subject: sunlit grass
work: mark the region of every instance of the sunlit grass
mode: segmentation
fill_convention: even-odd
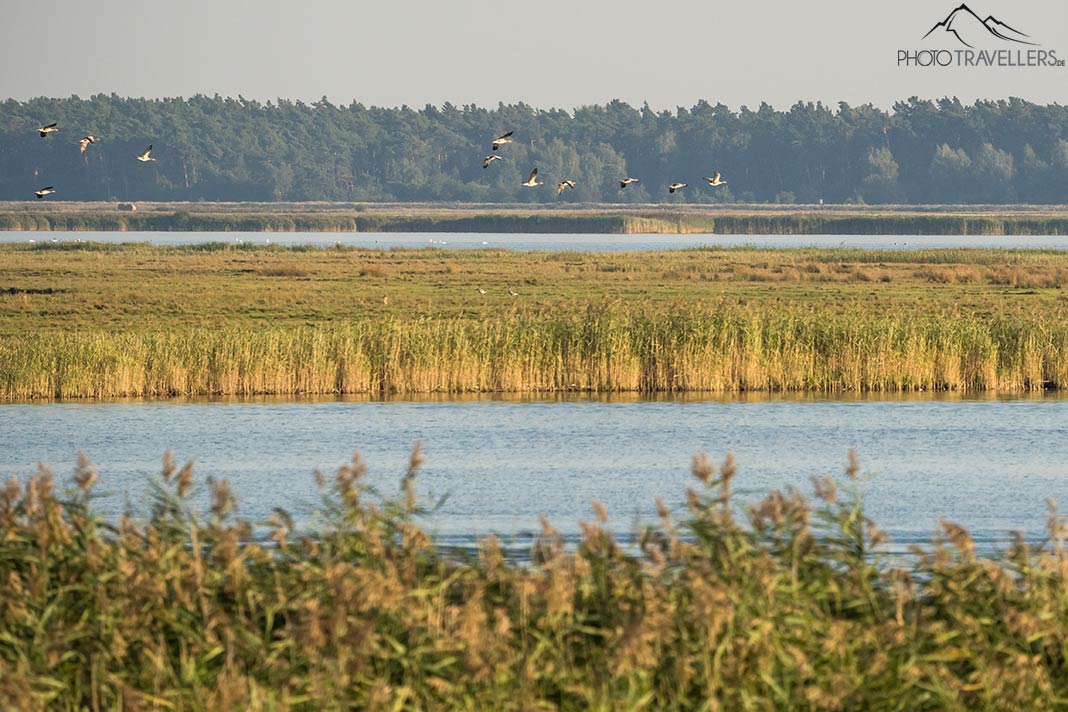
[[[1068,375],[1068,255],[1060,252],[976,250],[899,251],[708,249],[636,254],[520,253],[501,251],[298,249],[225,245],[171,247],[48,244],[0,247],[0,398],[290,394],[375,394],[596,391],[600,392],[877,391],[936,390],[1014,392],[1065,386]]]
[[[728,311],[591,314],[543,317],[520,312],[491,322],[448,320],[373,323],[334,327],[191,329],[163,332],[45,334],[6,337],[0,345],[0,395],[16,399],[90,397],[291,394],[399,394],[489,392],[718,392],[751,391],[891,392],[926,390],[1017,392],[1055,387],[1068,382],[1068,327],[1006,322],[987,324],[906,318],[867,320],[862,313],[837,316]]]

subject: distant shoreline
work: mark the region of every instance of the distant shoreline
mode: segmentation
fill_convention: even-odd
[[[551,206],[522,204],[282,203],[134,203],[136,210],[120,209],[119,203],[47,202],[0,202],[0,230],[17,231],[214,232],[354,232],[655,234],[796,235],[827,234],[880,235],[1068,235],[1068,206],[999,205],[889,206],[736,204],[724,205],[632,205],[598,204]]]

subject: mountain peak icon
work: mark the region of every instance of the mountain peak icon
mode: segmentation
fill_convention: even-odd
[[[991,15],[982,20],[967,4],[963,3],[957,7],[943,20],[935,24],[924,36],[925,39],[937,30],[941,29],[953,35],[959,41],[967,47],[974,47],[973,43],[986,36],[992,36],[1004,41],[1030,45],[1036,45],[1026,34],[1017,30]]]

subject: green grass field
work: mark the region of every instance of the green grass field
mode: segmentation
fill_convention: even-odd
[[[1062,387],[1068,378],[1068,253],[1033,251],[963,250],[916,251],[703,249],[674,252],[609,254],[484,251],[321,249],[235,245],[173,246],[68,244],[0,245],[0,396],[6,399],[133,396],[364,393],[546,392],[576,390],[608,392],[861,391],[944,390],[1010,392]]]

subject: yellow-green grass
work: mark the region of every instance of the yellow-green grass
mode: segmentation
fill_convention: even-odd
[[[368,492],[359,456],[325,484],[322,525],[301,532],[281,509],[260,526],[234,517],[235,500],[225,481],[210,484],[210,508],[193,505],[194,472],[167,459],[147,516],[107,521],[94,514],[91,497],[97,474],[84,458],[64,492],[46,470],[0,489],[0,704],[11,710],[402,710],[998,710],[1065,709],[1068,699],[1068,523],[1052,511],[1044,541],[1015,540],[1003,553],[978,552],[965,529],[945,522],[932,544],[907,556],[883,557],[885,535],[864,516],[853,459],[846,480],[814,479],[815,505],[793,491],[772,494],[740,514],[730,495],[735,466],[729,457],[720,469],[695,456],[687,509],[675,516],[659,501],[660,520],[639,530],[636,545],[624,547],[604,525],[608,514],[595,501],[579,542],[570,548],[546,521],[526,563],[510,560],[493,537],[480,542],[477,557],[443,552],[422,529],[412,483],[421,458],[416,449],[397,500],[382,502]]]
[[[602,392],[863,391],[943,390],[1009,392],[1065,386],[1068,377],[1068,254],[1058,252],[975,250],[896,251],[708,249],[650,253],[519,253],[496,250],[481,251],[322,249],[236,246],[50,245],[0,246],[0,397],[8,399],[182,395],[329,394],[598,391]]]

